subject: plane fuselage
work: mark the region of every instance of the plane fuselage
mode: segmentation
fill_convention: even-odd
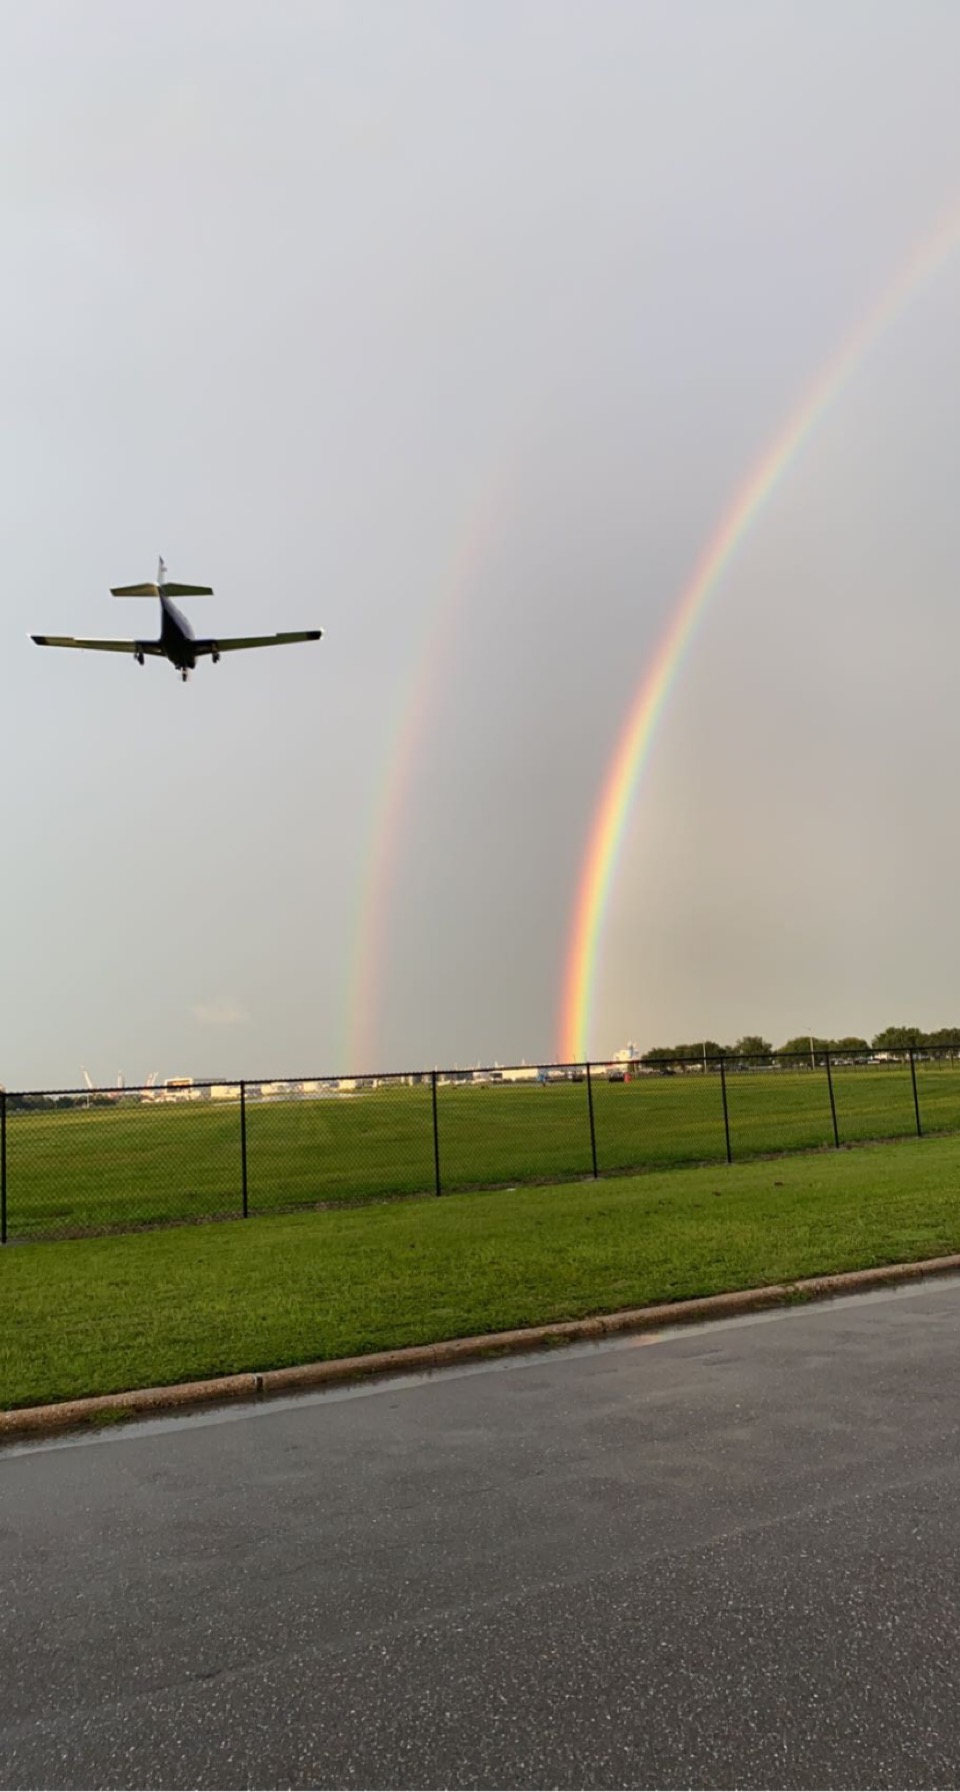
[[[187,620],[170,598],[161,592],[160,599],[162,613],[160,641],[161,651],[181,672],[194,669],[196,665],[193,630]]]

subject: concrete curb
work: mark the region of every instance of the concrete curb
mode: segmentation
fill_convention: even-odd
[[[272,1370],[244,1373],[163,1387],[156,1387],[0,1412],[0,1441],[25,1436],[39,1436],[90,1425],[102,1425],[241,1400],[249,1401],[370,1378],[435,1369],[494,1356],[529,1352],[626,1333],[656,1332],[666,1328],[724,1318],[796,1302],[820,1300],[897,1283],[960,1272],[960,1253],[945,1257],[846,1272],[562,1322]]]

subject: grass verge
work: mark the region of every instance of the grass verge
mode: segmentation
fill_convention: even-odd
[[[0,1256],[0,1405],[4,1408],[433,1341],[825,1273],[939,1255],[960,1249],[960,1139],[954,1137],[559,1187],[518,1189],[338,1212],[329,1211],[139,1235],[7,1248]]]

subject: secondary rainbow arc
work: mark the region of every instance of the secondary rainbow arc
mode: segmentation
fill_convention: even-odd
[[[389,930],[390,897],[401,852],[404,818],[409,811],[416,768],[423,750],[429,717],[444,668],[448,665],[456,621],[478,572],[502,528],[506,508],[507,468],[500,460],[472,500],[456,532],[423,635],[423,641],[388,738],[386,768],[373,808],[362,864],[352,945],[348,955],[343,1010],[343,1062],[348,1070],[374,1070],[378,1006],[384,982]]]

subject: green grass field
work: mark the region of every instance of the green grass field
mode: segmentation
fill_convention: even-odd
[[[7,1220],[10,1239],[51,1236],[235,1215],[241,1210],[241,1158],[238,1102],[200,1101],[191,1103],[25,1112],[10,1108],[7,1124]],[[262,1216],[321,1203],[354,1204],[433,1191],[435,1178],[430,1087],[395,1085],[350,1097],[247,1104],[250,1213]],[[444,1191],[568,1180],[592,1173],[586,1082],[544,1086],[441,1086],[438,1097],[441,1174]],[[726,1160],[720,1077],[690,1074],[615,1083],[594,1077],[593,1094],[598,1166],[601,1174]],[[727,1075],[731,1143],[735,1162],[764,1154],[833,1145],[827,1078],[822,1071],[772,1070]],[[842,1142],[905,1137],[916,1131],[909,1065],[836,1069],[833,1083]],[[924,1132],[960,1131],[960,1066],[921,1063],[916,1070]]]
[[[0,1254],[0,1403],[5,1407],[407,1345],[869,1265],[938,1255],[960,1249],[960,1136],[615,1179],[396,1203],[8,1249]]]

